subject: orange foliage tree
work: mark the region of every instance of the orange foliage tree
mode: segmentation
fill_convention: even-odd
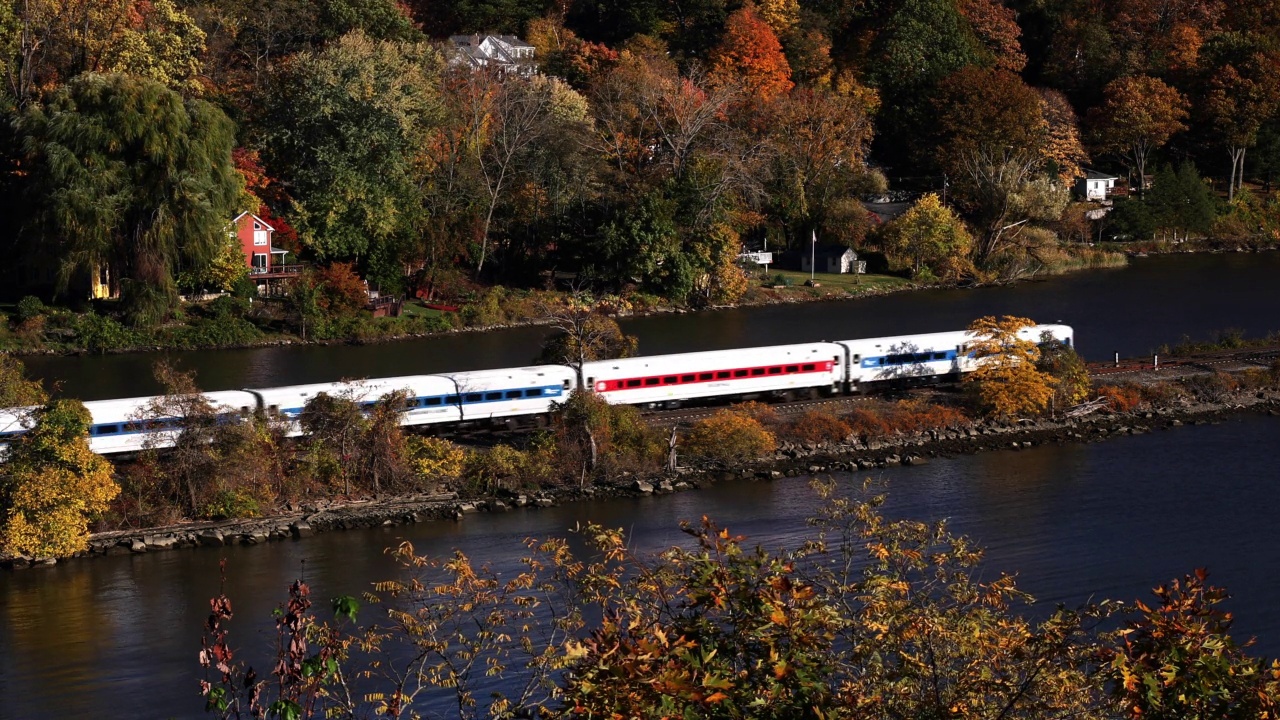
[[[789,92],[794,85],[791,79],[791,70],[775,32],[760,16],[750,3],[729,16],[721,42],[711,53],[711,78],[722,85],[741,84],[748,96],[767,103]]]
[[[1130,162],[1137,175],[1138,189],[1144,191],[1147,162],[1152,152],[1161,147],[1175,134],[1186,129],[1184,122],[1188,115],[1186,98],[1178,91],[1157,78],[1146,76],[1119,78],[1106,86],[1104,103],[1090,111],[1089,118],[1093,133],[1093,142],[1101,152],[1120,155]]]
[[[1031,319],[1013,316],[996,317],[986,316],[974,321],[967,330],[973,338],[968,345],[978,362],[978,368],[966,376],[965,380],[975,391],[980,406],[989,415],[1006,419],[1024,415],[1038,415],[1046,409],[1054,394],[1054,378],[1036,368],[1042,352],[1035,341],[1021,338],[1018,332],[1035,324]]]
[[[753,459],[772,452],[776,449],[776,437],[757,420],[744,413],[726,409],[695,423],[685,437],[684,447],[687,454],[726,463]]]

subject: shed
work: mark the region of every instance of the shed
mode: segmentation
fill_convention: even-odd
[[[836,274],[853,273],[856,256],[853,250],[845,246],[824,246],[816,249],[813,253],[813,259],[817,269],[810,266],[810,255],[804,254],[801,258],[801,270],[807,272],[818,272]]]

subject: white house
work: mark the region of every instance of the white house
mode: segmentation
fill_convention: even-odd
[[[537,66],[534,61],[535,47],[512,35],[483,35],[476,34],[451,36],[449,41],[453,48],[449,60],[450,65],[466,65],[474,69],[492,69],[502,72],[515,71],[526,75],[537,71]]]
[[[1081,197],[1088,201],[1098,201],[1105,200],[1113,191],[1117,177],[1085,169],[1085,175],[1076,179],[1075,192]]]

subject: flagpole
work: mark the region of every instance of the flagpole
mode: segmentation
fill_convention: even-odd
[[[816,230],[814,230],[812,235],[811,250],[811,283],[815,280],[816,259]]]

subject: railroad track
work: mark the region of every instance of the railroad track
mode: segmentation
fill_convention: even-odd
[[[1092,362],[1086,364],[1092,376],[1100,376],[1147,372],[1170,369],[1184,369],[1210,371],[1245,366],[1270,367],[1273,362],[1280,357],[1280,348],[1250,348],[1248,349],[1225,350],[1182,356],[1154,356],[1150,358],[1132,358],[1122,359],[1119,363],[1111,362]]]
[[[766,403],[777,415],[790,415],[818,409],[838,412],[875,398],[882,398],[886,395],[860,395],[858,396],[843,396],[777,403]],[[656,410],[647,410],[643,414],[647,423],[661,427],[669,427],[673,425],[692,422],[708,417],[726,408],[727,404]]]

